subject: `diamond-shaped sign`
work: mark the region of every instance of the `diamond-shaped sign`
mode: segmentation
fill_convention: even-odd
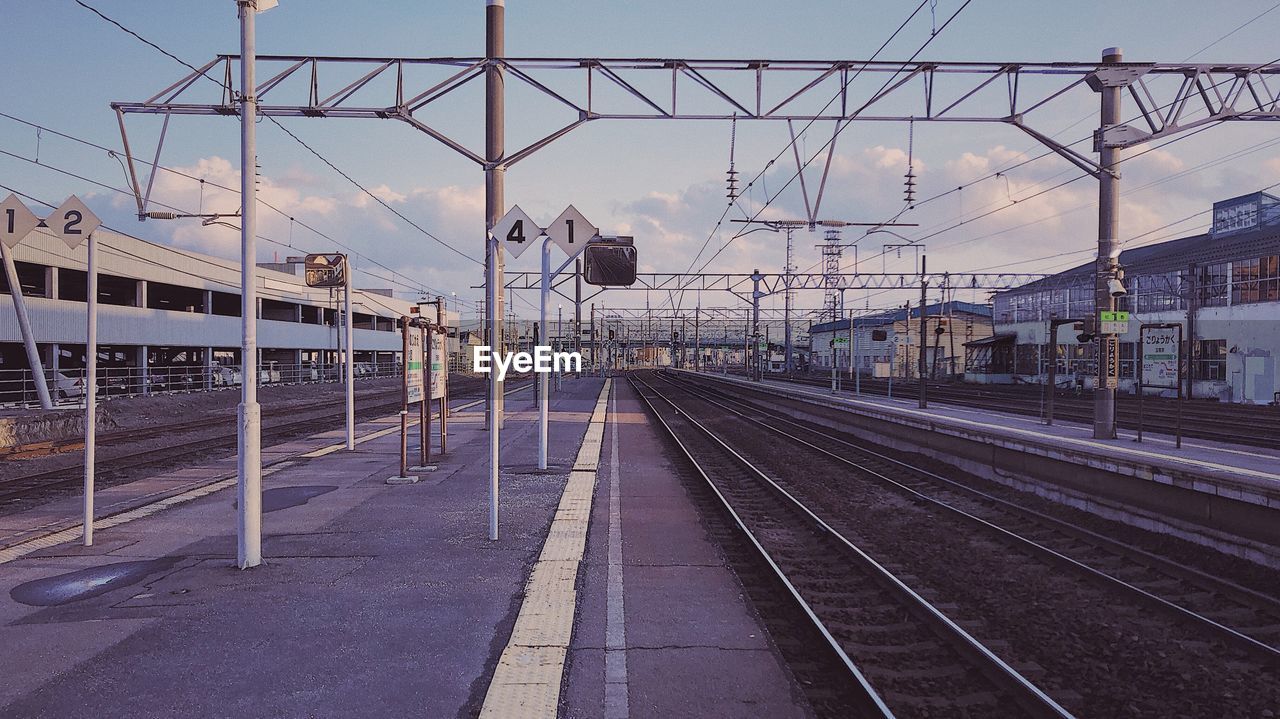
[[[543,232],[518,205],[514,205],[498,222],[493,228],[492,233],[507,251],[511,253],[512,258],[518,258],[528,246],[532,245]]]
[[[33,230],[38,226],[40,220],[16,195],[11,193],[0,205],[0,241],[7,247],[12,248],[16,246]]]
[[[46,218],[45,223],[50,233],[62,239],[71,249],[75,249],[101,225],[99,218],[76,196],[72,194],[57,209]]]
[[[594,237],[598,234],[598,229],[591,224],[574,206],[569,205],[546,230],[546,235],[570,257],[576,255]]]

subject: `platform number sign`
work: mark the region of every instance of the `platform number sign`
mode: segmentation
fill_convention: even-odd
[[[42,222],[49,232],[61,239],[72,249],[79,247],[101,224],[100,219],[76,196],[72,194]],[[0,239],[8,248],[17,247],[42,221],[27,208],[13,193],[0,206]]]
[[[546,230],[547,236],[570,257],[576,255],[584,245],[591,241],[599,234],[597,229],[571,204],[558,216]]]
[[[505,250],[511,253],[512,258],[518,258],[533,241],[543,234],[542,229],[516,204],[492,227],[492,235],[500,242]]]
[[[102,224],[99,219],[77,196],[71,195],[45,219],[45,223],[50,232],[61,239],[71,249],[75,249]]]
[[[32,231],[37,227],[40,222],[39,218],[14,194],[10,194],[0,205],[0,239],[6,247],[12,248],[16,246]]]

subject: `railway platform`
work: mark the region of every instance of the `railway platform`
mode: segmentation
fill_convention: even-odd
[[[456,410],[450,421],[449,451],[418,484],[387,485],[398,464],[397,418],[361,423],[357,450],[340,452],[341,432],[323,433],[264,451],[264,567],[235,570],[234,478],[220,478],[227,466],[189,467],[176,477],[141,478],[99,503],[121,502],[121,511],[98,524],[95,547],[85,548],[74,528],[9,519],[7,532],[23,531],[0,558],[0,716],[418,716],[804,716],[811,710],[769,633],[699,516],[634,396],[622,381],[582,377],[552,395],[549,470],[536,469],[536,408],[527,390],[508,397],[502,474],[501,537],[487,540],[487,444],[482,405]],[[65,508],[47,507],[49,521]]]
[[[854,396],[847,382],[837,395],[824,388],[768,379],[758,384],[742,377],[702,373],[706,379],[751,387],[774,396],[795,398],[841,411],[845,428],[873,435],[884,444],[930,456],[967,471],[1157,531],[1163,531],[1275,566],[1280,565],[1280,532],[1274,519],[1280,508],[1280,447],[1255,447],[1197,438],[1184,438],[1179,449],[1171,435],[1145,431],[1141,444],[1132,430],[1121,430],[1115,440],[1093,440],[1091,426],[1061,420],[1050,426],[1033,416],[934,402],[920,410],[917,397]]]

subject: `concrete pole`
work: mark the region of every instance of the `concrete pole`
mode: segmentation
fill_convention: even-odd
[[[344,258],[345,285],[344,292],[344,321],[345,361],[343,365],[345,389],[346,435],[346,450],[355,450],[354,373],[354,329],[352,292],[353,288],[353,269],[350,254]]]
[[[785,353],[784,370],[787,375],[791,375],[793,370],[791,314],[792,302],[791,282],[793,245],[792,240],[793,228],[786,228],[787,241],[786,256],[786,267],[784,299],[784,337]]]
[[[920,316],[918,354],[918,408],[927,408],[927,390],[926,385],[927,363],[927,328],[926,305],[927,282],[925,278],[927,257],[921,257],[921,283]]]
[[[88,240],[86,367],[85,380],[85,419],[83,523],[83,546],[92,546],[94,527],[95,456],[96,446],[97,302],[98,287],[97,268],[98,240],[91,234]]]
[[[754,344],[756,353],[752,371],[752,377],[754,381],[761,382],[760,371],[760,363],[758,343],[759,337],[759,300],[760,296],[759,285],[761,277],[758,269],[753,269],[753,289],[751,323],[751,332],[752,336],[750,341]]]
[[[29,365],[42,409],[50,411],[53,407],[36,341],[32,332],[25,302],[14,261],[7,247],[0,243],[0,252],[23,339]]]
[[[242,569],[261,565],[261,416],[257,396],[258,373],[256,267],[256,133],[255,26],[256,0],[238,0],[241,29],[241,217],[242,331],[242,400],[238,408],[238,541],[237,564]]]
[[[1115,278],[1120,248],[1116,240],[1119,229],[1119,180],[1112,173],[1120,158],[1120,149],[1106,147],[1106,142],[1099,142],[1099,160],[1100,168],[1098,253],[1095,280],[1095,310],[1092,321],[1098,324],[1100,312],[1114,311],[1116,302],[1108,287],[1109,280]],[[1098,383],[1094,393],[1094,412],[1093,435],[1094,439],[1113,439],[1115,435],[1115,404],[1117,375],[1111,374],[1107,359],[1114,354],[1118,357],[1118,337],[1113,334],[1104,335],[1099,332],[1097,354]],[[1103,86],[1101,90],[1101,131],[1121,122],[1121,102],[1123,86]],[[1108,48],[1103,51],[1102,63],[1121,63],[1123,54],[1121,48]]]
[[[491,345],[500,346],[502,337],[503,265],[502,248],[491,231],[504,212],[504,168],[502,164],[504,153],[504,78],[502,70],[491,61],[504,57],[505,51],[504,23],[505,19],[505,0],[486,0],[486,58],[490,63],[486,69],[486,154],[485,177],[486,203],[486,321]],[[489,539],[495,542],[498,538],[500,447],[500,434],[503,423],[503,383],[496,371],[489,374]]]

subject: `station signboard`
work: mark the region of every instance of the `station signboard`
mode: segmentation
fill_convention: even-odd
[[[1180,342],[1181,326],[1142,327],[1141,332],[1141,345],[1142,385],[1149,387],[1176,389],[1179,385]]]
[[[404,369],[406,376],[407,402],[411,404],[423,401],[424,397],[423,361],[424,357],[423,348],[422,331],[416,327],[409,326],[404,330],[407,334],[406,343],[408,350],[405,358]]]
[[[445,398],[447,391],[448,370],[447,353],[447,334],[440,332],[433,332],[428,335],[431,343],[430,383],[430,399],[434,400]]]
[[[1105,361],[1104,387],[1108,389],[1114,389],[1118,387],[1119,369],[1120,360],[1119,355],[1119,341],[1113,337],[1104,337],[1100,343]]]

